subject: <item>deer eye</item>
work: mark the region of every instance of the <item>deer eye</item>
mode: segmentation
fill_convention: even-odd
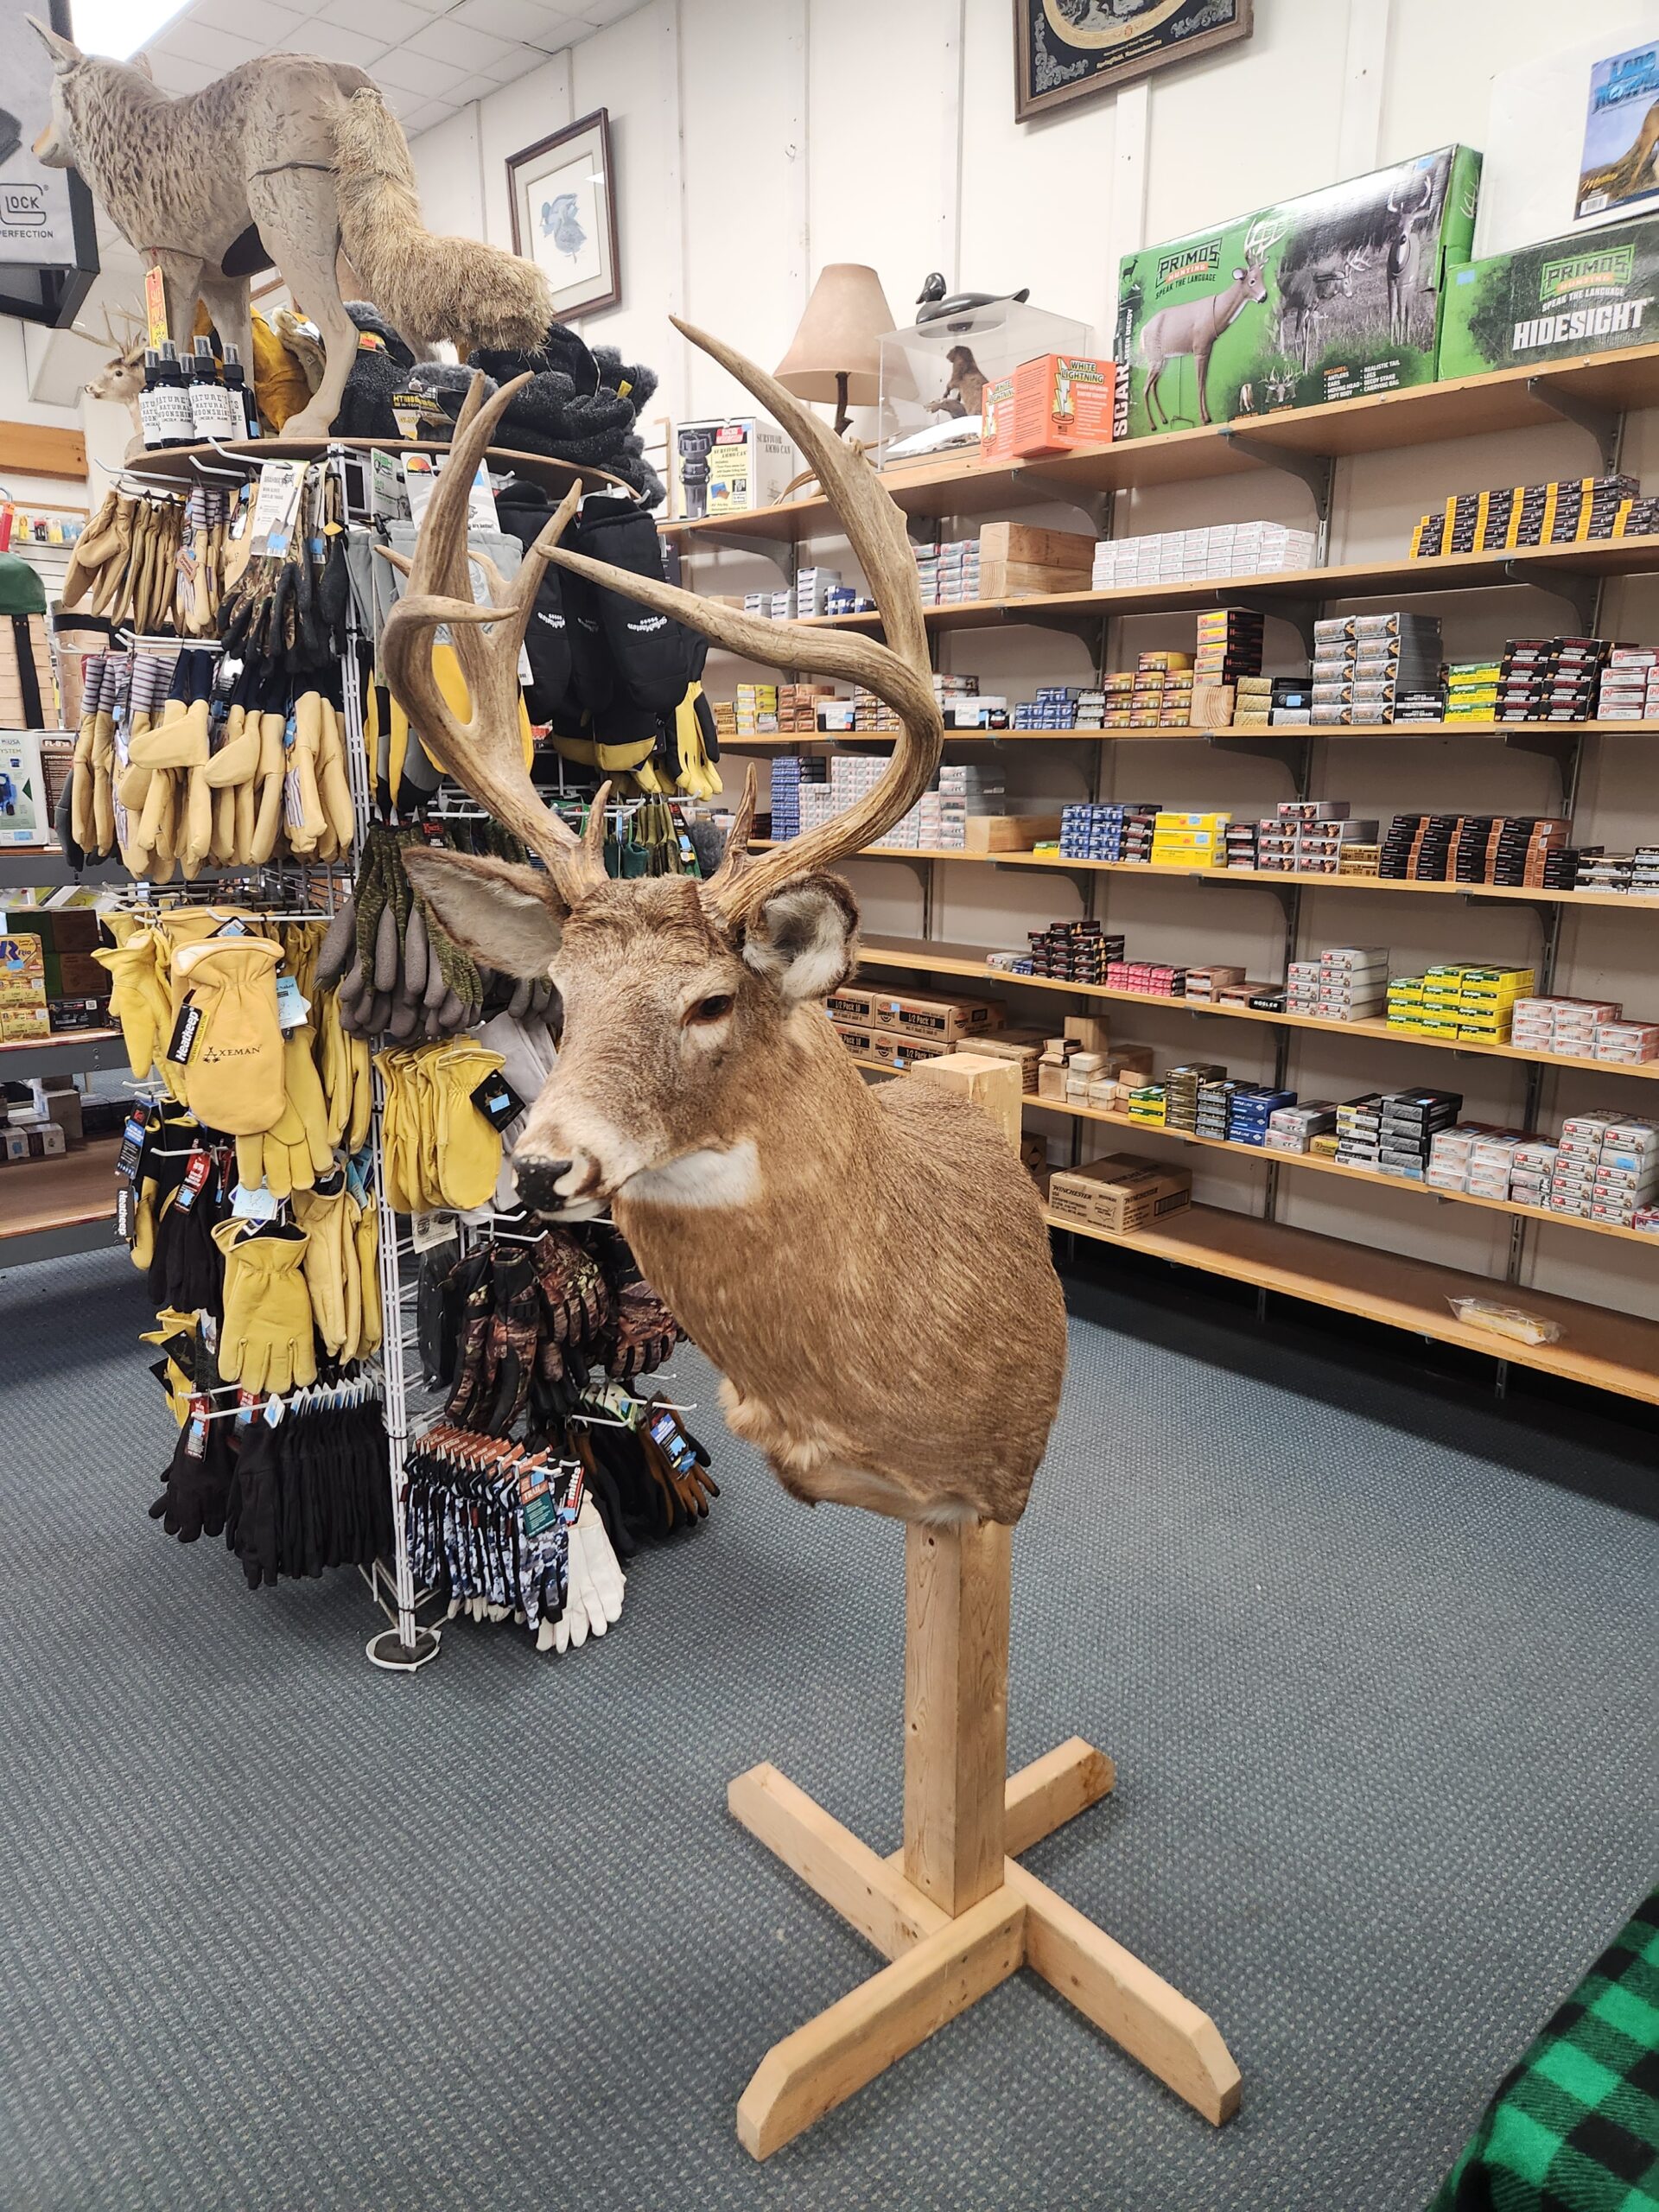
[[[733,1009],[734,996],[731,994],[715,994],[694,1003],[684,1016],[687,1023],[713,1023],[724,1018]]]

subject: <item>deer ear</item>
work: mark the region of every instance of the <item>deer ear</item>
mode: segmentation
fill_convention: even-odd
[[[52,57],[55,72],[59,75],[68,74],[84,58],[81,50],[69,39],[62,36],[36,17],[29,16],[26,19],[45,43]]]
[[[816,872],[786,880],[748,921],[741,955],[747,965],[774,983],[790,1004],[825,997],[844,980],[856,963],[859,912],[850,889],[840,878]]]
[[[560,945],[564,910],[549,876],[542,871],[488,857],[435,848],[407,849],[403,860],[410,881],[455,943],[476,959],[506,975],[538,979],[545,977]]]

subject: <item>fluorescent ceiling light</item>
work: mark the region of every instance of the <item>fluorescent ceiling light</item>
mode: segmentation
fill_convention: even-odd
[[[83,51],[124,60],[145,45],[188,4],[188,0],[72,0],[73,36]]]

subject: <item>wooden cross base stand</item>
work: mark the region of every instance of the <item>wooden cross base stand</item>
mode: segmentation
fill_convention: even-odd
[[[1010,1530],[988,1522],[957,1528],[907,1527],[905,1845],[889,1859],[876,1854],[769,1764],[756,1765],[728,1785],[729,1811],[892,1962],[768,2051],[738,2105],[738,2137],[756,2159],[765,2159],[1026,1964],[1211,2122],[1223,2124],[1238,2109],[1241,2075],[1211,2018],[1017,1863],[1020,1853],[1113,1789],[1113,1762],[1077,1738],[1010,1777],[1005,1773]]]

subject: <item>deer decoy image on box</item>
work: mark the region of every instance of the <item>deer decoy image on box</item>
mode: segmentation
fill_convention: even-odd
[[[439,766],[539,856],[542,869],[434,849],[407,855],[410,876],[455,939],[499,970],[555,982],[563,1016],[557,1066],[531,1111],[514,1158],[521,1196],[549,1217],[584,1218],[609,1205],[645,1272],[725,1379],[721,1401],[731,1427],[764,1452],[785,1487],[803,1501],[849,1503],[910,1521],[1018,1520],[1059,1401],[1065,1319],[1036,1188],[994,1121],[974,1103],[914,1077],[868,1090],[823,1008],[856,963],[858,908],[832,865],[879,837],[929,786],[943,750],[922,610],[903,518],[870,468],[770,377],[715,339],[680,325],[770,410],[811,461],[869,580],[887,641],[753,617],[567,550],[557,542],[579,496],[570,493],[493,606],[473,603],[466,550],[467,486],[516,384],[482,404],[474,385],[381,645],[385,677]],[[519,735],[517,658],[532,603],[550,560],[697,629],[737,653],[867,685],[895,708],[902,724],[886,777],[858,805],[817,831],[752,857],[753,769],[724,860],[714,878],[609,880],[602,866],[603,791],[581,837],[541,803],[525,771]],[[432,668],[438,626],[452,635],[471,695],[467,721],[446,702]]]
[[[1264,270],[1268,254],[1284,231],[1262,221],[1253,226],[1245,241],[1243,264],[1233,268],[1229,286],[1158,310],[1147,322],[1141,334],[1140,349],[1147,373],[1143,404],[1154,427],[1167,427],[1173,416],[1159,394],[1162,376],[1169,364],[1189,355],[1193,362],[1199,423],[1211,422],[1207,388],[1210,357],[1217,340],[1249,306],[1265,304],[1268,296]]]

